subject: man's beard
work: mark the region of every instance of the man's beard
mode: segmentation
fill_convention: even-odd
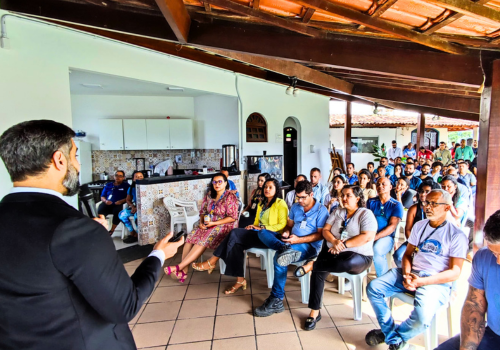
[[[425,170],[423,170],[421,171],[423,175],[428,175],[429,171]]]
[[[412,172],[405,170],[407,171],[404,171],[405,176],[409,177],[413,176],[414,172]]]
[[[79,173],[75,167],[70,163],[68,163],[68,169],[62,184],[65,187],[66,191],[63,195],[68,197],[76,195],[79,191],[80,187],[79,178]]]

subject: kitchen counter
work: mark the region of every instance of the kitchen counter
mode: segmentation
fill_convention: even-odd
[[[146,185],[166,183],[182,181],[196,180],[203,179],[211,178],[213,175],[219,172],[212,172],[205,174],[201,173],[198,175],[185,175],[187,174],[179,175],[173,175],[156,177],[152,177],[146,178],[142,180],[137,181],[137,185]],[[238,176],[242,172],[238,171],[236,172],[229,172],[229,176]]]

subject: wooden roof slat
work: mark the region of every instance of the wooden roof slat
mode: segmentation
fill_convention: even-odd
[[[385,20],[367,15],[358,11],[329,2],[326,0],[298,0],[298,3],[337,15],[359,24],[391,34],[410,41],[442,51],[454,54],[466,54],[469,50],[465,47],[459,46],[437,37],[424,35],[409,29],[397,25]]]
[[[379,17],[383,14],[399,0],[386,0],[384,3],[380,4],[381,0],[373,0],[373,4],[371,8],[367,11],[367,14],[373,17]],[[376,7],[375,8],[371,11],[372,7]]]
[[[203,4],[206,12],[210,12],[212,11],[211,6],[208,2],[204,1]]]
[[[258,10],[260,6],[260,0],[253,0],[252,3],[252,8]]]
[[[469,0],[426,0],[426,2],[430,2],[461,14],[480,19],[488,19],[500,23],[500,12],[493,9],[471,1]]]
[[[156,0],[157,5],[177,38],[179,42],[185,44],[188,40],[188,36],[190,28],[191,20],[183,1],[184,0]]]
[[[227,0],[204,0],[213,5],[224,8],[239,14],[257,18],[264,22],[299,33],[314,37],[326,37],[326,33],[323,32],[310,27],[305,24],[293,21],[264,12]]]
[[[306,11],[306,12],[302,18],[302,22],[305,23],[309,23],[309,22],[311,18],[315,12],[316,10],[312,8],[308,8]]]

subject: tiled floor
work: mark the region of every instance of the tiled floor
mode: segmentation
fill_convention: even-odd
[[[364,341],[365,334],[370,330],[379,327],[369,302],[363,302],[363,317],[361,321],[354,321],[352,317],[352,299],[349,291],[344,295],[338,294],[336,282],[326,284],[322,314],[322,319],[314,331],[302,331],[303,324],[309,313],[307,305],[301,303],[300,282],[291,275],[291,267],[286,287],[285,312],[265,318],[254,317],[251,310],[261,305],[270,292],[267,287],[265,271],[261,271],[259,259],[251,255],[247,267],[248,289],[229,296],[224,295],[223,291],[234,283],[234,278],[221,275],[217,269],[210,275],[206,272],[190,271],[185,284],[181,284],[176,280],[163,274],[148,302],[141,309],[130,325],[138,348],[154,350],[220,350],[231,349],[244,350],[309,349],[313,350],[326,349],[352,350],[357,349],[387,349],[386,345],[370,348]],[[460,312],[468,288],[466,280],[471,271],[468,262],[459,281],[458,295],[452,306],[454,332],[458,332]],[[441,341],[447,339],[447,324],[445,311],[438,314],[438,329]],[[397,321],[407,318],[412,307],[396,303],[394,314]],[[411,349],[423,349],[423,335],[411,340]],[[139,260],[124,264],[130,275],[142,261]],[[165,264],[174,264],[181,260],[178,255]]]

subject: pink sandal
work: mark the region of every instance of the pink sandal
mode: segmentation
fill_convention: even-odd
[[[179,266],[177,265],[175,266],[176,270],[175,271],[170,268],[170,266],[167,266],[164,270],[167,275],[171,275],[173,273],[177,273],[175,272],[179,271]]]
[[[175,274],[178,279],[178,280],[180,283],[184,283],[187,277],[187,274],[182,270],[177,270],[176,274]],[[180,272],[181,274],[180,278],[178,274]]]

